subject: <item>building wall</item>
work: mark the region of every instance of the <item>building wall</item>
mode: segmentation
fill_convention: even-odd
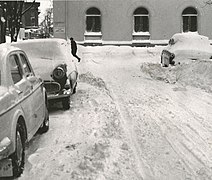
[[[23,27],[27,29],[34,28],[38,28],[38,17],[39,13],[38,8],[40,6],[40,2],[39,4],[38,2],[34,4],[22,17]],[[25,2],[24,5],[23,9],[25,10],[29,8],[32,4],[32,2]],[[34,18],[34,22],[32,22],[32,18]]]
[[[212,13],[212,6],[205,6],[204,0],[182,0],[178,1],[174,0],[78,0],[56,1],[54,0],[53,4],[54,10],[54,36],[57,37],[66,38],[72,36],[78,41],[84,41],[85,25],[85,14],[87,9],[91,7],[96,7],[101,11],[102,33],[102,41],[132,41],[133,25],[133,13],[135,9],[142,6],[146,8],[149,12],[149,24],[150,40],[165,40],[169,39],[172,35],[178,32],[182,32],[182,11],[186,8],[190,6],[196,8],[198,15],[198,30],[199,34],[205,35],[212,39],[212,25],[211,21]],[[63,27],[60,33],[60,27]]]

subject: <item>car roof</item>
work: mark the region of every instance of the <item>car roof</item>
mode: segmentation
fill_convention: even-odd
[[[21,44],[25,44],[26,42],[26,44],[31,43],[44,43],[42,42],[51,43],[64,43],[68,42],[64,39],[60,38],[44,38],[40,39],[30,39],[22,41],[16,42],[13,43]]]
[[[180,40],[188,39],[193,38],[191,39],[196,39],[209,40],[207,36],[200,35],[196,32],[187,32],[185,33],[177,33],[172,36],[172,38],[177,39],[182,39]]]
[[[20,41],[12,44],[17,47],[24,50],[28,56],[30,58],[34,59],[36,58],[50,60],[65,60],[68,58],[70,58],[70,48],[68,43],[65,39],[55,38],[49,38],[45,39],[36,39]]]

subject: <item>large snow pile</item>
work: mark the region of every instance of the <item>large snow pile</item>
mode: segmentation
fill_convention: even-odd
[[[141,71],[146,73],[150,75],[151,77],[155,79],[164,81],[168,83],[174,83],[172,84],[178,83],[184,86],[191,86],[203,89],[208,92],[212,92],[212,61],[207,61],[201,60],[203,61],[190,61],[190,63],[186,64],[182,64],[175,66],[171,66],[168,68],[162,68],[160,64],[146,63],[142,64],[141,67]]]
[[[165,48],[161,46],[152,47],[148,48],[144,47],[114,46],[92,47],[81,47],[80,45],[79,50],[81,54],[79,53],[81,57],[85,56],[87,57],[86,62],[93,66],[92,63],[96,65],[96,69],[102,63],[106,63],[105,66],[116,66],[121,60],[123,65],[128,63],[128,66],[132,66],[140,64],[140,70],[146,74],[154,79],[163,81],[169,83],[173,84],[177,83],[183,86],[190,86],[200,88],[208,92],[212,92],[212,60],[198,60],[194,61],[186,58],[180,59],[184,62],[167,68],[161,67],[160,60],[161,51]],[[192,32],[185,37],[194,37],[196,36]],[[121,68],[119,64],[118,68]]]

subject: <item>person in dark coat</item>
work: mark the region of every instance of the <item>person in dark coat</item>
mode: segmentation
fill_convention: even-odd
[[[77,45],[73,38],[73,37],[70,38],[71,44],[71,51],[72,55],[78,59],[78,62],[80,62],[80,58],[76,55],[77,51]]]

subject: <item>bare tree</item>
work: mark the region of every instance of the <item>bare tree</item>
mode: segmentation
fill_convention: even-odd
[[[22,16],[34,5],[35,1],[35,0],[32,3],[28,8],[23,11],[24,1],[25,0],[18,0],[14,1],[0,1],[0,9],[1,23],[0,21],[1,29],[1,34],[0,43],[4,43],[6,40],[5,35],[6,37],[6,30],[7,28],[11,37],[11,42],[16,42],[21,25]]]
[[[45,33],[45,37],[49,37],[52,33],[53,19],[53,4],[52,0],[49,0],[50,4],[50,7],[46,9],[44,17],[44,20],[40,23],[42,24],[40,24]]]

